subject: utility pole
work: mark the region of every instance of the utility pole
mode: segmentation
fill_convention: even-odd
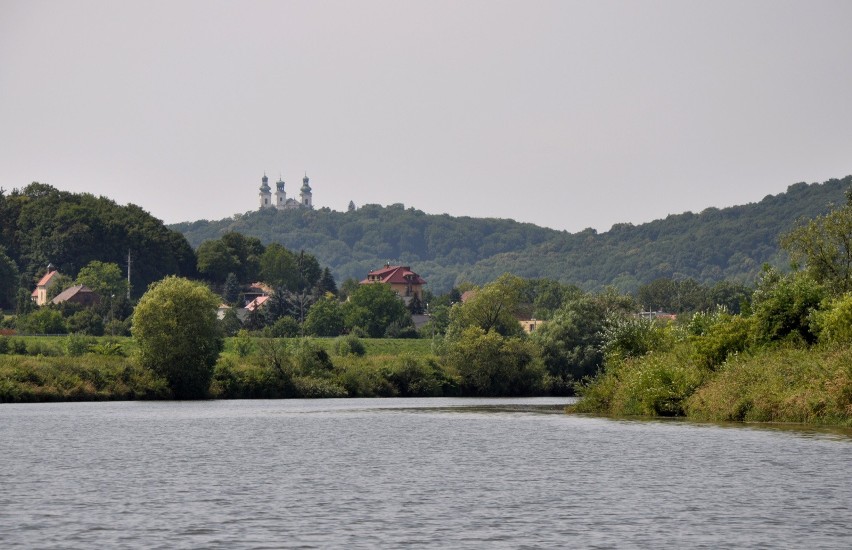
[[[130,302],[131,290],[131,253],[128,249],[127,264],[127,299],[128,303]]]

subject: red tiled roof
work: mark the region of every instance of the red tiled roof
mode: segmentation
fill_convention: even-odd
[[[253,311],[261,307],[268,299],[269,301],[269,296],[259,296],[251,301],[246,306],[247,311]]]
[[[47,273],[38,281],[37,286],[37,287],[46,285],[54,275],[58,274],[58,271],[54,270]]]
[[[384,268],[369,272],[368,277],[361,281],[362,284],[379,281],[379,282],[391,284],[405,284],[409,283],[422,285],[428,283],[421,277],[412,271],[409,266],[394,266],[386,265]]]

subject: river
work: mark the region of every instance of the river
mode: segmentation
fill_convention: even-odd
[[[0,547],[5,548],[443,548],[848,548],[852,546],[852,431],[608,419],[561,414],[566,399],[382,399],[83,403],[0,405]]]

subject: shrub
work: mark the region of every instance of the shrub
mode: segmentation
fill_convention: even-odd
[[[333,365],[327,352],[312,341],[308,339],[301,339],[295,344],[292,355],[294,366],[300,372],[308,375],[325,377],[332,371]]]
[[[300,333],[301,328],[298,322],[294,318],[287,316],[281,316],[273,325],[263,328],[263,335],[268,338],[290,338],[298,336]]]
[[[756,356],[741,356],[726,363],[713,378],[691,396],[686,403],[688,415],[698,419],[720,421],[759,421],[852,424],[852,349],[845,346],[824,350],[783,347],[768,350]]]
[[[31,313],[19,317],[17,323],[18,329],[22,332],[30,334],[65,334],[67,330],[62,314],[58,311],[49,307],[42,307]]]
[[[98,342],[89,346],[89,351],[94,354],[104,356],[125,356],[123,347],[119,342],[113,341],[107,341],[103,342]]]
[[[335,339],[334,344],[334,352],[339,356],[345,356],[350,355],[363,356],[366,352],[365,346],[359,337],[353,334],[342,336]]]
[[[670,347],[671,342],[665,326],[650,319],[635,317],[611,316],[606,321],[603,331],[603,341],[602,348],[606,356],[613,356],[621,358],[638,357],[642,356],[653,350],[659,351]]]
[[[528,340],[517,337],[504,337],[495,331],[486,332],[477,326],[471,326],[465,329],[448,343],[445,361],[448,367],[460,374],[462,392],[466,395],[487,396],[510,396],[534,394],[542,388],[545,371],[534,345]]]
[[[440,371],[435,364],[421,359],[411,354],[402,354],[388,368],[387,378],[398,390],[399,395],[405,397],[433,397],[442,395],[442,383]]]
[[[681,343],[672,350],[662,353],[652,353],[642,356],[608,361],[604,373],[593,380],[579,387],[578,392],[584,397],[575,408],[581,412],[593,412],[627,416],[635,415],[658,416],[679,416],[685,414],[685,402],[701,384],[708,372],[690,360],[690,346],[686,343]]]
[[[815,327],[820,342],[830,344],[852,344],[852,293],[846,293],[829,303],[825,310],[816,312],[812,316],[812,323]]]
[[[730,355],[745,351],[749,346],[751,333],[753,332],[751,319],[737,315],[731,316],[726,314],[716,319],[714,323],[704,329],[703,335],[691,337],[697,358],[703,366],[714,369],[725,362]]]
[[[234,339],[234,349],[239,357],[243,358],[248,356],[254,350],[254,344],[247,330],[241,328]]]
[[[64,350],[66,355],[74,357],[82,356],[88,349],[92,341],[79,334],[73,333],[64,338]]]

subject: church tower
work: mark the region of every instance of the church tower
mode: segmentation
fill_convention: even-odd
[[[262,183],[259,194],[260,198],[260,209],[275,207],[271,202],[271,189],[268,183],[268,178],[264,172],[262,179]]]
[[[302,207],[312,209],[312,192],[311,188],[309,184],[309,179],[305,173],[303,180],[303,184],[300,190],[301,204]]]
[[[275,207],[280,210],[285,208],[287,200],[286,201],[285,183],[280,176],[276,184],[276,190],[275,194],[276,202]]]

